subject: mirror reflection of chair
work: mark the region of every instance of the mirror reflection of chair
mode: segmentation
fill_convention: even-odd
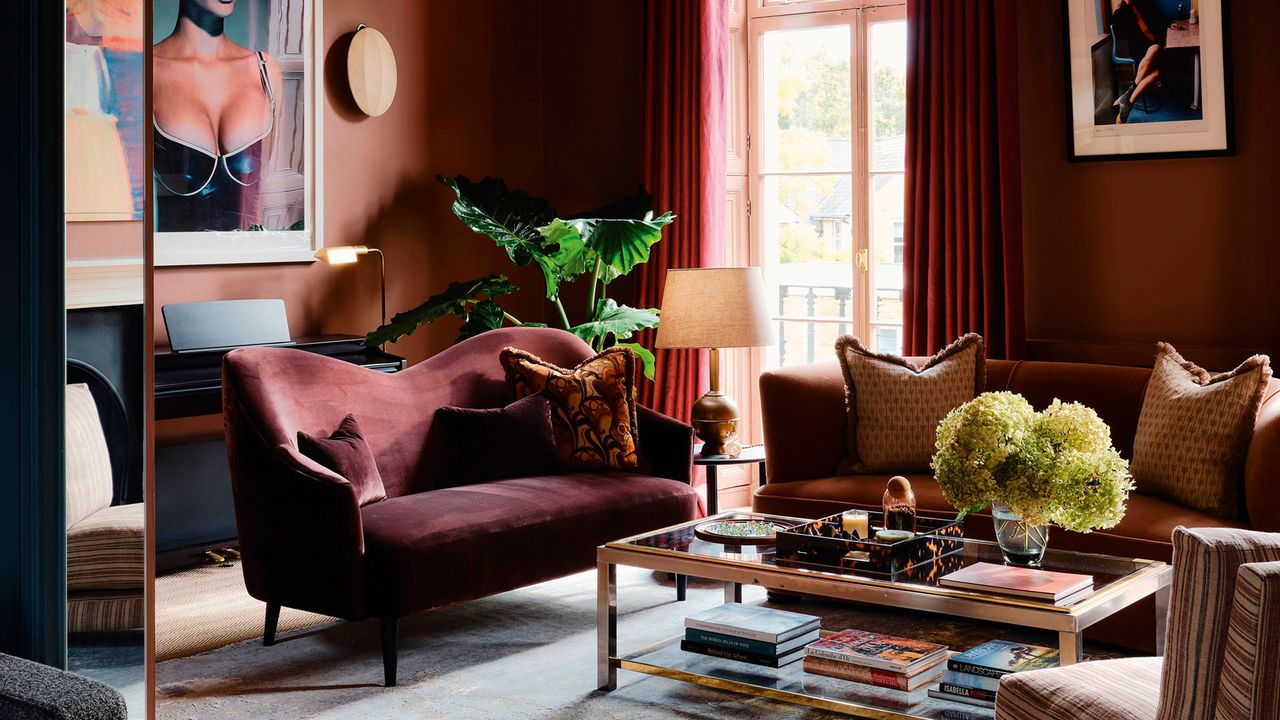
[[[69,361],[66,403],[66,486],[68,633],[142,628],[144,621],[145,551],[144,532],[145,515],[143,503],[121,504],[128,464],[128,428],[123,402],[114,387],[103,375],[85,363]]]

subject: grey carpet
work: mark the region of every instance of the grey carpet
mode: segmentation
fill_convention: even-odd
[[[377,621],[338,623],[288,635],[272,648],[251,640],[203,654],[156,664],[157,718],[177,720],[256,720],[313,718],[584,719],[682,718],[728,720],[820,718],[828,715],[797,706],[756,699],[620,670],[618,690],[608,693],[595,691],[595,573],[589,572],[487,598],[416,615],[403,621],[398,688],[382,688]],[[619,649],[624,653],[680,633],[685,614],[723,602],[722,585],[691,580],[688,601],[676,604],[671,582],[648,571],[619,567]],[[857,627],[937,640],[962,648],[996,637],[1053,645],[1052,635],[987,624],[949,622],[934,616],[807,600],[784,608],[823,616],[825,628]],[[759,603],[766,599],[762,588],[745,587],[744,602]],[[1088,647],[1092,657],[1116,656],[1105,648]]]

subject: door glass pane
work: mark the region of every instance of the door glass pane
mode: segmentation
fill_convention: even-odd
[[[906,21],[873,23],[869,26],[870,86],[872,93],[870,108],[871,148],[871,171],[901,171],[905,168],[904,143],[905,131]]]
[[[851,333],[851,323],[844,322],[804,321],[777,321],[778,343],[776,347],[766,349],[766,366],[772,368],[830,361],[835,359],[834,341],[841,335]],[[792,295],[786,302],[790,305],[807,303],[805,294]],[[829,295],[824,298],[822,289],[814,288],[818,303],[830,301]],[[804,294],[807,289],[792,290]]]
[[[904,176],[900,174],[872,175],[870,186],[870,247],[872,262],[868,263],[874,298],[871,317],[872,323],[901,323],[902,312],[904,205]]]
[[[758,67],[763,138],[763,170],[767,172],[781,170],[817,170],[848,171],[851,166],[851,28],[847,25],[767,32],[760,36]]]

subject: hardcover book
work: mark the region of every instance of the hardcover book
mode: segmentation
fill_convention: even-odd
[[[948,668],[954,671],[998,678],[1010,673],[1053,667],[1057,667],[1059,663],[1059,650],[1026,644],[1000,640],[993,640],[954,656],[948,662]]]
[[[804,652],[808,655],[911,675],[944,659],[947,652],[947,646],[872,632],[851,629],[835,633],[806,647]]]
[[[955,671],[948,668],[942,674],[940,682],[953,685],[996,692],[999,688],[1000,678]]]
[[[880,669],[809,655],[804,658],[804,672],[886,688],[910,692],[939,679],[943,665],[942,662],[912,676]]]
[[[800,649],[781,656],[767,656],[686,640],[681,640],[681,649],[685,651],[720,658],[769,667],[778,668],[788,665],[804,657],[804,653]]]
[[[939,690],[931,689],[927,691],[929,697],[937,699],[961,703],[987,708],[994,708],[995,704],[994,701],[985,700],[946,693]]]
[[[692,628],[686,628],[685,637],[689,641],[772,657],[780,656],[799,649],[819,638],[819,630],[813,630],[781,643],[772,643]]]
[[[938,691],[951,695],[963,696],[969,698],[994,702],[996,698],[997,693],[993,691],[981,689],[977,689],[961,685],[957,685],[944,682],[940,682]]]
[[[819,628],[820,617],[735,603],[726,603],[720,606],[699,612],[686,618],[685,627],[770,643],[782,643]]]
[[[979,562],[944,576],[939,581],[943,586],[1024,597],[1040,600],[1055,602],[1082,592],[1093,585],[1093,576],[1008,566]]]

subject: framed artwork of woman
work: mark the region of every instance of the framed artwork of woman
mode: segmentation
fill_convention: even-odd
[[[320,22],[319,0],[155,0],[153,19],[152,90],[152,139],[156,265],[176,265],[310,261],[321,243],[321,223],[320,124],[316,30]]]

